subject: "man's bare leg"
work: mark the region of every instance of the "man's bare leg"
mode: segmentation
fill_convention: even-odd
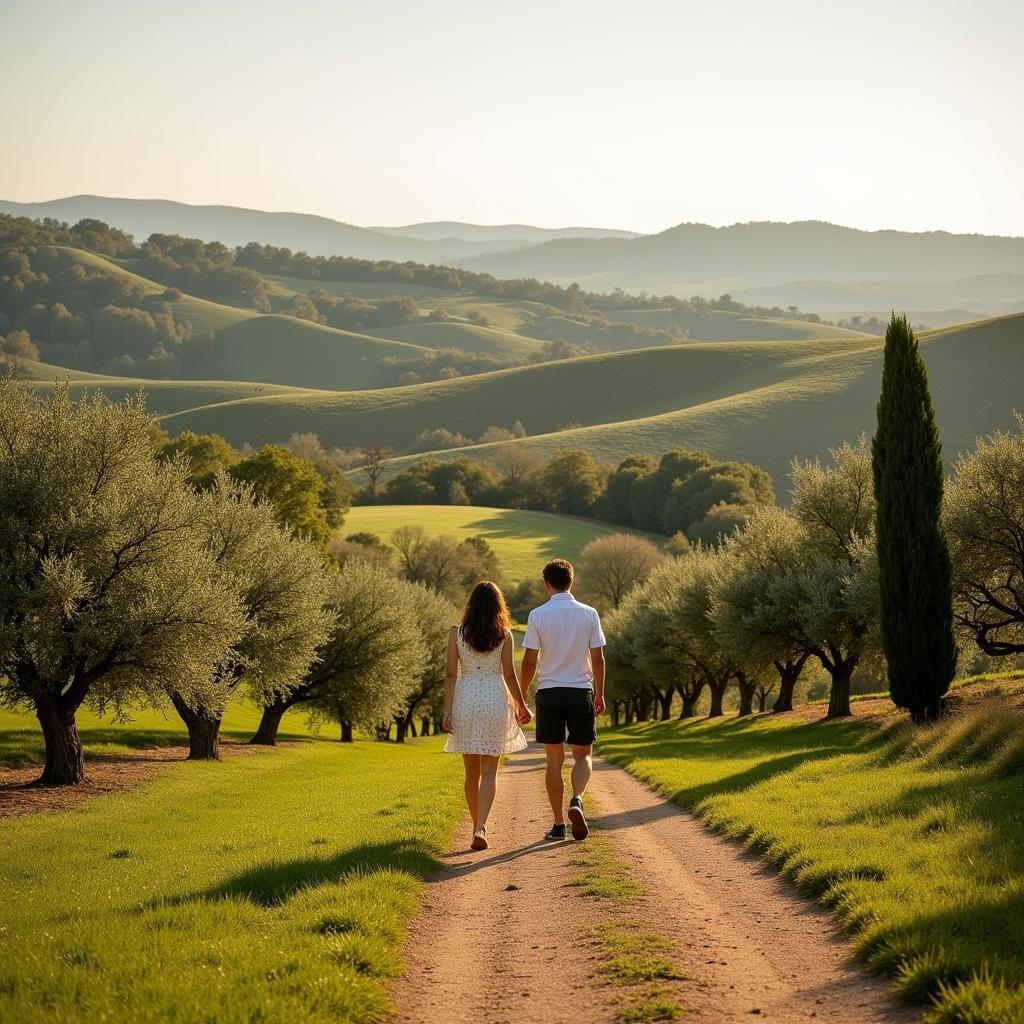
[[[562,774],[562,767],[565,759],[564,746],[561,742],[557,744],[545,744],[547,762],[546,767],[545,782],[548,796],[554,817],[554,824],[559,825],[564,825],[564,784]]]
[[[592,745],[580,746],[573,745],[571,749],[574,760],[574,764],[571,773],[572,788],[574,797],[582,797],[588,787],[592,772]]]
[[[571,748],[574,760],[571,776],[573,794],[568,811],[568,816],[572,825],[572,833],[575,840],[584,840],[589,834],[589,829],[582,803],[582,799],[590,780],[592,772],[592,745],[583,746],[573,745]]]

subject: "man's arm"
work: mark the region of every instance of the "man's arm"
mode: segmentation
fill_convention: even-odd
[[[524,652],[521,667],[520,685],[524,700],[527,698],[530,686],[535,677],[538,661],[538,651],[531,648],[524,648]]]
[[[590,655],[594,681],[594,705],[595,713],[599,715],[604,713],[606,704],[604,696],[605,680],[605,660],[603,647],[590,648]]]

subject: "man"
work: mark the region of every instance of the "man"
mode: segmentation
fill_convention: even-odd
[[[590,833],[582,803],[592,770],[592,747],[596,737],[596,716],[605,710],[604,690],[605,676],[604,647],[606,643],[597,610],[578,601],[572,596],[573,568],[569,562],[559,558],[544,565],[543,580],[550,600],[529,613],[521,675],[524,696],[540,667],[536,697],[536,740],[545,746],[547,762],[545,783],[555,822],[545,838],[551,840],[565,840],[566,832],[563,810],[564,788],[562,769],[565,757],[564,744],[568,739],[574,762],[571,773],[572,796],[568,809],[573,838],[582,841]]]

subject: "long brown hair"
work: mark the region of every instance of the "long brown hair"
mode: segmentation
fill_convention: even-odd
[[[496,584],[486,580],[478,583],[469,595],[462,617],[461,634],[465,643],[477,652],[489,652],[495,649],[505,640],[511,625],[511,618],[502,592]]]

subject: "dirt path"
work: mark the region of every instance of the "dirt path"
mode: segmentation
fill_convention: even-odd
[[[502,773],[490,827],[492,848],[481,854],[468,852],[469,824],[465,822],[413,925],[406,951],[407,971],[393,989],[397,1024],[514,1024],[553,1024],[580,1014],[592,1024],[615,1021],[614,991],[598,977],[599,955],[587,936],[587,925],[624,916],[675,941],[677,965],[691,980],[675,984],[673,995],[694,1017],[717,1024],[764,1019],[792,1024],[810,1020],[863,1024],[914,1021],[916,1016],[894,1008],[885,983],[869,978],[855,962],[827,914],[814,908],[737,847],[709,834],[695,819],[661,799],[622,770],[598,761],[591,790],[596,819],[647,894],[643,900],[620,909],[585,897],[569,883],[578,873],[572,843],[548,844],[538,840],[551,820],[543,787],[542,756],[533,751],[510,758]]]
[[[848,1024],[913,1021],[919,1016],[894,1007],[885,982],[866,975],[827,913],[811,905],[769,869],[735,845],[708,832],[697,819],[669,803],[620,768],[598,760],[592,789],[601,806],[600,827],[613,837],[619,852],[647,893],[666,896],[657,901],[657,928],[678,943],[681,968],[699,980],[692,1007],[717,1024],[750,1020],[752,1013],[776,1022],[833,1021]]]

